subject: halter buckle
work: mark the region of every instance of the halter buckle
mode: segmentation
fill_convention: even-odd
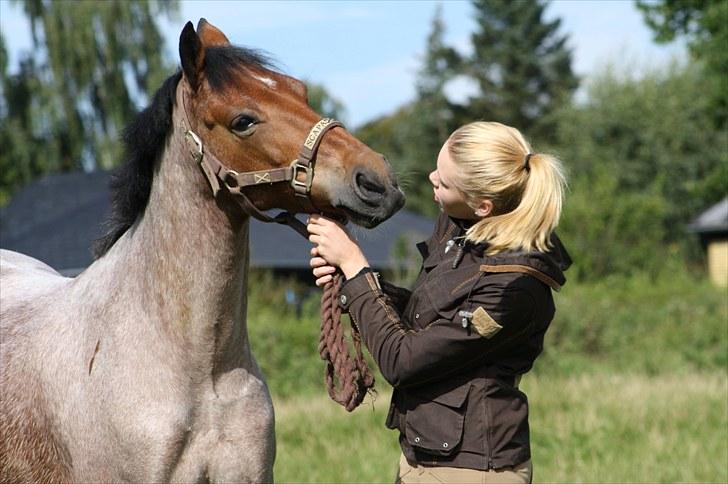
[[[235,171],[227,168],[222,179],[222,180],[225,185],[230,191],[234,191],[234,190],[239,188],[240,186],[239,182],[237,176],[238,178],[239,173]]]
[[[313,168],[309,165],[300,163],[297,158],[291,164],[292,173],[291,184],[294,190],[296,196],[307,197],[310,192],[312,183],[313,173]],[[298,181],[298,173],[302,173],[306,176],[303,181]]]

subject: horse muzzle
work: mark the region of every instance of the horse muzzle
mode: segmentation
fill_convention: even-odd
[[[338,197],[338,202],[333,204],[334,208],[343,211],[349,220],[358,225],[368,228],[374,227],[386,220],[403,207],[405,200],[404,194],[399,187],[395,178],[391,175],[386,178],[367,168],[359,168],[353,172],[351,182],[348,189]]]

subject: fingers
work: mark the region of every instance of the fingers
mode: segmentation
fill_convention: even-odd
[[[327,261],[324,258],[320,257],[312,257],[310,261],[310,266],[316,268],[316,267],[320,267],[328,265]]]
[[[318,245],[322,242],[323,238],[322,236],[314,234],[313,234],[309,236],[308,240],[312,243]]]
[[[337,226],[335,225],[342,226],[337,222],[324,216],[317,214],[312,214],[308,217],[306,226],[309,228],[309,231],[314,230],[318,231],[326,227]]]
[[[336,268],[331,266],[324,266],[322,267],[318,267],[313,269],[313,273],[315,277],[319,278],[324,276],[333,274],[336,270]]]
[[[315,284],[320,287],[324,286],[324,285],[333,280],[333,276],[329,275],[327,275],[317,279],[316,280]]]

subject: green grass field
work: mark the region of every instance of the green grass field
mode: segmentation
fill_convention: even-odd
[[[726,419],[728,400],[728,383],[723,372],[654,377],[642,375],[597,374],[570,377],[556,376],[527,376],[520,385],[530,395],[534,482],[709,482],[728,483],[728,423]],[[399,456],[396,432],[385,429],[383,423],[388,406],[388,391],[350,414],[324,396],[313,396],[275,401],[278,448],[275,469],[275,481],[285,483],[393,483]]]
[[[683,273],[678,278],[672,273],[656,278],[641,276],[610,279],[588,284],[567,285],[556,297],[557,315],[546,337],[544,353],[520,384],[530,400],[534,482],[582,482],[605,483],[680,482],[728,483],[728,292]],[[282,283],[257,277],[258,284],[251,288],[249,326],[254,353],[266,375],[275,403],[278,452],[275,467],[276,482],[290,483],[393,482],[399,455],[396,433],[383,427],[391,390],[380,376],[377,381],[378,397],[350,414],[328,399],[323,383],[323,364],[316,353],[318,338],[317,295],[310,297],[299,320],[280,304]]]

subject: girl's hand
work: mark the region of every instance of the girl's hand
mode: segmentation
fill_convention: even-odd
[[[314,269],[314,274],[317,278],[317,286],[320,280],[329,278],[333,271],[327,267],[338,266],[342,271],[347,279],[352,277],[365,267],[368,267],[368,262],[353,237],[340,225],[336,222],[314,213],[309,219],[307,227],[310,235],[309,239],[315,246],[311,251],[311,265]]]
[[[315,285],[322,287],[327,283],[333,280],[333,275],[336,271],[336,267],[329,265],[324,258],[316,256],[317,252],[316,247],[312,247],[311,252],[312,257],[310,263],[310,264],[313,269],[313,273],[316,278]]]

